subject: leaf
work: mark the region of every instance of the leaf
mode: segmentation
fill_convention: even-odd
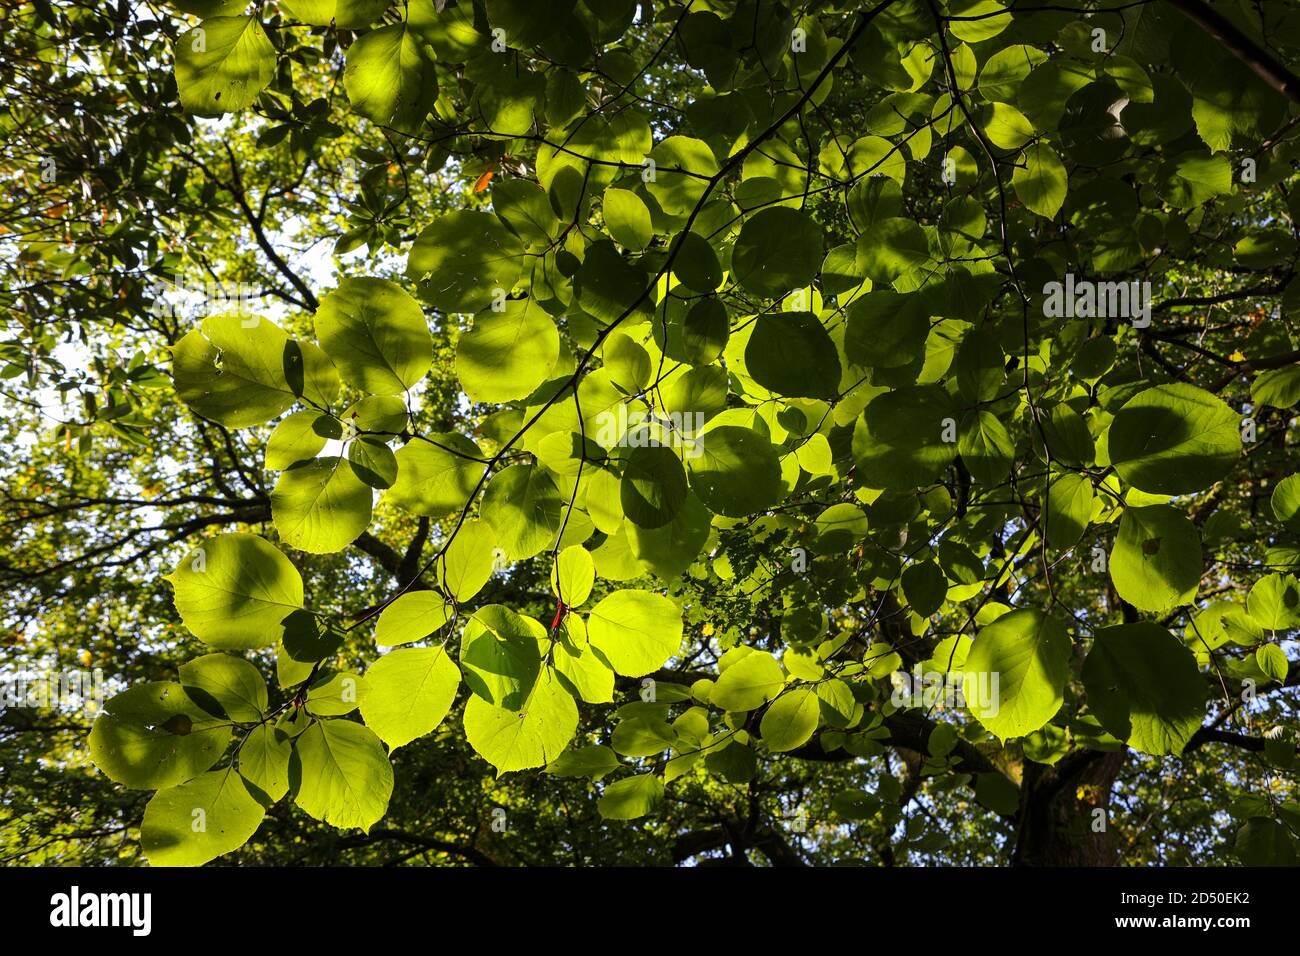
[[[921,227],[909,219],[901,217],[879,219],[858,237],[855,252],[855,268],[857,273],[881,284],[890,283],[927,262],[930,258],[928,241]]]
[[[1045,524],[1047,541],[1054,548],[1062,550],[1072,547],[1080,538],[1090,523],[1093,510],[1094,494],[1091,480],[1083,476],[1074,474],[1053,474],[1045,491]]]
[[[1221,400],[1201,389],[1181,382],[1147,388],[1130,399],[1116,414],[1109,431],[1108,446],[1111,461],[1125,481],[1140,490],[1158,494],[1183,494],[1202,490],[1226,476],[1242,454],[1239,417]]]
[[[407,24],[398,23],[378,28],[357,38],[347,50],[343,81],[350,103],[355,111],[380,125],[410,131],[419,127],[437,96],[437,80],[434,65],[423,53],[419,42]]]
[[[572,738],[576,729],[578,716],[573,698],[562,688],[550,667],[542,671],[526,699],[517,711],[493,705],[474,695],[465,705],[463,722],[467,740],[476,752],[496,768],[498,776],[507,772],[545,766],[559,756]]]
[[[290,766],[290,788],[299,807],[310,816],[341,829],[358,828],[367,832],[386,813],[393,786],[392,767],[379,739],[371,729],[347,719],[318,720],[295,739]]]
[[[641,251],[648,245],[654,233],[650,213],[645,204],[633,191],[609,186],[605,191],[602,209],[607,231],[618,244],[632,251]]]
[[[485,212],[458,210],[442,216],[422,231],[411,248],[407,264],[407,275],[415,279],[430,278],[423,288],[424,295],[434,307],[445,312],[475,312],[509,293],[522,271],[524,249],[521,243],[497,217]]]
[[[323,349],[335,362],[345,380],[364,391],[379,395],[399,394],[417,384],[428,371],[432,360],[432,341],[424,315],[417,302],[399,286],[384,279],[370,278],[345,278],[321,302],[314,319],[316,333]]]
[[[1099,629],[1081,672],[1090,709],[1107,731],[1140,752],[1156,755],[1177,754],[1201,725],[1207,688],[1197,668],[1194,656],[1180,641],[1159,625],[1147,621]]]
[[[595,577],[594,563],[589,552],[579,545],[573,545],[563,549],[557,556],[550,578],[552,591],[569,607],[577,607],[585,603],[591,592]]]
[[[930,328],[925,302],[919,294],[901,294],[890,289],[869,292],[853,300],[848,309],[844,343],[845,356],[854,364],[874,368],[894,368],[910,364],[923,351]]]
[[[1203,570],[1201,544],[1197,529],[1186,516],[1168,505],[1154,505],[1140,508],[1129,507],[1124,512],[1109,563],[1110,576],[1118,594],[1139,610],[1161,612],[1189,603],[1195,598]]]
[[[823,232],[810,217],[797,210],[778,206],[764,209],[751,216],[741,228],[732,253],[731,267],[734,279],[748,292],[757,296],[775,298],[809,285],[820,267],[824,255]]]
[[[526,398],[549,378],[558,360],[560,348],[559,334],[554,322],[532,299],[517,299],[504,302],[502,311],[481,312],[476,316],[473,326],[459,338],[456,349],[456,373],[466,394],[474,401],[500,403]]]
[[[488,581],[496,567],[497,557],[496,538],[491,528],[485,521],[473,520],[464,523],[447,546],[440,562],[440,579],[446,592],[456,600],[463,603],[474,597]]]
[[[955,457],[958,443],[945,440],[945,429],[955,438],[956,426],[949,395],[939,386],[909,386],[879,395],[869,403],[855,426],[852,442],[853,453],[861,472],[861,479],[868,487],[909,490],[931,482],[945,470]]]
[[[236,314],[205,318],[200,328],[191,330],[173,346],[173,380],[178,396],[199,416],[235,429],[269,421],[293,405],[309,383],[304,380],[304,362],[313,373],[307,395],[329,402],[338,388],[336,372],[332,384],[327,378],[333,371],[328,361],[311,343],[296,343],[269,320],[254,318],[249,326]]]
[[[462,635],[460,661],[466,683],[472,693],[489,703],[508,709],[518,709],[531,690],[538,676],[541,664],[538,640],[545,638],[546,632],[535,619],[520,615],[501,604],[480,607],[467,623]]]
[[[175,78],[182,106],[188,112],[203,116],[211,116],[243,110],[254,103],[258,95],[274,78],[276,67],[276,51],[257,19],[247,16],[219,16],[206,19],[199,26],[184,33],[176,41]]]
[[[279,423],[267,443],[265,465],[268,470],[283,470],[299,462],[310,460],[323,448],[328,440],[341,438],[343,433],[340,423],[329,415],[324,415],[314,410],[305,409],[291,414]]]
[[[816,730],[820,719],[820,703],[815,692],[808,688],[798,688],[780,695],[765,712],[760,723],[760,737],[772,752],[786,752],[796,749],[808,741]]]
[[[361,706],[361,714],[367,725],[393,750],[433,731],[445,718],[451,707],[461,680],[461,673],[442,647],[434,648],[405,648],[394,651],[381,658],[366,671],[367,692]]]
[[[767,438],[749,428],[731,425],[723,425],[709,429],[698,441],[696,448],[698,456],[687,460],[690,488],[704,505],[712,512],[731,517],[744,517],[765,510],[775,504],[781,495],[781,465],[775,449]]]
[[[231,723],[208,715],[190,699],[179,684],[168,682],[138,684],[106,702],[105,711],[96,718],[89,737],[90,755],[96,766],[109,778],[129,789],[162,789],[179,785],[211,768],[222,756],[232,738]]]
[[[943,604],[947,591],[947,580],[941,568],[934,561],[925,561],[912,564],[901,574],[901,586],[913,612],[923,617],[927,617],[935,613]]]
[[[710,692],[709,700],[713,705],[730,712],[754,710],[778,696],[785,684],[785,675],[775,658],[767,652],[755,651],[740,658],[724,669]]]
[[[206,773],[178,786],[159,790],[150,800],[145,809],[140,832],[141,845],[151,866],[199,866],[243,846],[258,829],[265,815],[262,805],[250,795],[239,775],[228,769]]]
[[[591,745],[574,750],[567,750],[546,767],[546,772],[558,776],[584,776],[597,780],[621,766],[618,758],[610,748],[603,745]]]
[[[783,312],[758,317],[745,351],[745,366],[750,376],[763,387],[782,396],[818,398],[833,400],[837,397],[841,368],[837,350],[826,329],[814,314],[807,312]]]
[[[1012,183],[1021,202],[1032,212],[1050,219],[1054,218],[1064,202],[1067,193],[1068,177],[1066,169],[1056,153],[1050,146],[1040,142],[1026,147],[1023,154],[1023,166],[1018,165],[1012,175]]]
[[[283,541],[292,547],[315,554],[336,552],[344,548],[362,534],[370,524],[373,499],[373,490],[357,477],[355,468],[339,457],[325,457],[298,464],[282,473],[271,494],[272,519]]]
[[[536,465],[517,464],[500,471],[488,482],[481,508],[482,517],[490,524],[505,555],[513,560],[522,560],[535,556],[554,544],[559,534],[567,502],[548,473]]]
[[[1255,405],[1269,405],[1279,408],[1290,408],[1300,402],[1300,363],[1282,368],[1263,371],[1256,376],[1251,387],[1251,400]]]
[[[256,667],[244,660],[227,654],[207,654],[179,666],[179,676],[187,695],[197,704],[215,716],[241,722],[259,721],[269,705],[265,681]]]
[[[271,544],[256,535],[239,532],[215,536],[187,555],[170,575],[163,577],[174,587],[176,608],[185,626],[207,645],[227,650],[263,648],[284,637],[286,620],[303,606],[303,583],[293,564]]]
[[[395,646],[422,640],[442,628],[451,619],[452,609],[440,595],[432,591],[414,591],[401,595],[384,609],[379,618],[375,633],[376,643],[380,646]]]
[[[486,462],[480,449],[473,441],[456,433],[427,433],[402,446],[395,454],[398,468],[397,479],[386,493],[386,500],[416,514],[434,517],[441,517],[464,508],[483,474]]]
[[[254,795],[270,803],[278,802],[289,790],[289,767],[292,751],[290,739],[275,727],[266,722],[252,728],[241,743],[238,756],[238,770],[248,785],[255,788]]]
[[[673,450],[662,445],[649,445],[632,449],[626,455],[623,475],[620,484],[620,500],[623,511],[629,521],[640,527],[651,529],[666,526],[680,510],[688,494],[687,477],[681,461]]]
[[[1277,520],[1291,530],[1300,530],[1300,474],[1294,474],[1285,478],[1276,485],[1271,495],[1270,502],[1273,513]]]
[[[963,686],[969,710],[987,730],[1003,740],[1024,736],[1045,726],[1061,708],[1065,685],[1069,675],[1072,643],[1061,621],[1035,609],[1019,609],[1004,615],[980,630],[967,655],[963,670]],[[992,689],[991,699],[986,700],[980,690],[984,686]]]
[[[351,29],[367,26],[375,21],[390,4],[392,0],[280,0],[280,4],[295,18],[305,23],[321,26],[328,26],[333,22],[338,28]]]
[[[1264,628],[1275,631],[1286,631],[1300,626],[1300,585],[1294,575],[1275,572],[1263,577],[1252,586],[1247,599],[1247,608],[1252,619]]]
[[[663,800],[664,786],[661,778],[652,774],[643,774],[618,781],[608,786],[597,802],[597,809],[602,818],[612,820],[634,820],[654,812]]]
[[[587,620],[589,643],[605,658],[616,673],[630,677],[641,677],[660,668],[679,651],[682,638],[682,618],[680,609],[668,598],[641,590],[619,590],[605,597],[592,608]]]

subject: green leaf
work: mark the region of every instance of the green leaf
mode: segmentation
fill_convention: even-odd
[[[1023,164],[1016,167],[1012,175],[1012,182],[1018,197],[1028,210],[1049,219],[1054,218],[1064,202],[1067,193],[1068,179],[1066,168],[1052,147],[1040,142],[1027,147],[1023,154]]]
[[[526,398],[549,378],[558,361],[560,350],[559,334],[554,322],[532,299],[505,300],[502,311],[479,312],[471,328],[457,341],[455,364],[456,373],[466,394],[476,402],[502,403]]]
[[[289,767],[292,751],[290,739],[276,727],[268,723],[263,723],[251,729],[240,745],[238,756],[238,769],[247,784],[255,788],[254,795],[270,803],[278,802],[289,790]]]
[[[645,204],[634,192],[622,188],[610,187],[605,190],[602,210],[607,230],[612,238],[620,245],[632,251],[641,251],[648,245],[654,233],[650,213]]]
[[[1140,490],[1158,494],[1183,494],[1202,490],[1227,475],[1242,453],[1239,417],[1222,401],[1204,390],[1181,382],[1147,388],[1130,399],[1116,414],[1109,431],[1108,446],[1110,458],[1123,480]]]
[[[496,216],[484,212],[460,210],[444,215],[424,229],[413,244],[407,263],[407,274],[414,279],[430,278],[422,287],[423,294],[434,307],[445,312],[476,312],[509,293],[522,271],[524,246]]]
[[[278,424],[267,443],[265,465],[268,470],[283,470],[299,462],[310,460],[323,448],[328,440],[341,438],[343,433],[341,424],[330,416],[311,410],[301,410],[288,416]]]
[[[441,596],[432,591],[414,591],[402,595],[386,607],[380,615],[375,634],[376,643],[380,646],[395,646],[422,640],[439,630],[451,619],[452,609]]]
[[[1193,654],[1167,630],[1149,621],[1100,629],[1081,672],[1090,709],[1108,732],[1140,752],[1156,755],[1178,754],[1202,723],[1207,687],[1199,672]]]
[[[922,561],[911,565],[901,574],[901,584],[903,592],[913,612],[923,617],[927,617],[935,613],[943,604],[947,591],[947,580],[941,568],[933,561]]]
[[[845,356],[854,364],[874,368],[893,368],[910,364],[922,353],[930,330],[928,311],[923,298],[917,294],[901,294],[889,288],[870,292],[853,300],[848,309],[844,343]]]
[[[809,285],[817,273],[824,255],[823,232],[811,218],[798,210],[778,206],[764,209],[751,216],[742,227],[732,252],[731,266],[734,279],[748,292],[757,296],[775,298]]]
[[[266,814],[264,808],[248,791],[239,775],[228,769],[206,773],[178,786],[160,790],[151,798],[145,809],[140,832],[141,845],[151,866],[199,866],[240,847],[256,832]]]
[[[629,717],[619,722],[611,736],[611,745],[618,754],[634,758],[650,757],[658,755],[673,745],[676,739],[676,735],[672,727],[666,722],[654,716],[647,715]]]
[[[1246,866],[1294,866],[1297,858],[1294,841],[1284,825],[1275,820],[1262,817],[1255,817],[1246,821],[1236,832],[1233,847],[1235,853]]]
[[[573,698],[565,691],[549,667],[541,672],[519,710],[513,710],[490,704],[477,695],[471,697],[465,705],[463,722],[467,740],[476,752],[496,768],[498,775],[511,771],[544,766],[557,759],[572,738],[577,726],[578,713]]]
[[[1273,508],[1273,516],[1293,531],[1300,531],[1300,475],[1289,475],[1281,480],[1273,491],[1273,496],[1268,501]]]
[[[889,283],[929,261],[929,246],[924,230],[912,220],[900,216],[877,220],[858,238],[855,250],[855,266],[859,274],[881,284]]]
[[[963,415],[959,430],[958,450],[971,475],[980,483],[991,486],[998,486],[1004,482],[1013,462],[1015,451],[1015,445],[1001,419],[991,410],[979,409]]]
[[[669,136],[649,151],[649,158],[655,163],[654,176],[646,184],[646,190],[666,213],[675,216],[687,216],[704,196],[709,184],[709,179],[718,174],[718,165],[712,150],[701,140],[685,136]]]
[[[967,655],[963,670],[963,685],[969,710],[987,730],[1003,740],[1024,736],[1046,725],[1058,712],[1064,700],[1064,688],[1069,675],[1072,644],[1065,627],[1060,621],[1035,609],[1019,609],[1004,615],[980,630]],[[986,701],[980,689],[986,687],[994,691]]]
[[[313,374],[308,396],[315,398],[329,391],[329,361],[311,343],[296,343],[273,323],[254,317],[248,326],[237,314],[207,317],[199,329],[191,330],[173,346],[173,379],[177,394],[198,415],[235,429],[266,422],[292,406],[304,392],[304,362]],[[337,393],[337,376],[334,372],[333,392]]]
[[[402,446],[395,454],[398,467],[397,479],[386,493],[386,500],[416,514],[438,518],[463,509],[483,474],[486,462],[479,447],[469,439],[456,433],[427,433]]]
[[[583,604],[590,595],[595,578],[594,564],[589,552],[579,545],[572,545],[565,548],[558,554],[550,576],[552,591],[569,607],[577,607]]]
[[[1300,402],[1300,363],[1282,368],[1263,371],[1256,376],[1251,387],[1251,400],[1255,405],[1269,405],[1279,408],[1290,408]]]
[[[841,369],[838,353],[830,336],[815,314],[807,312],[782,312],[758,317],[745,351],[745,366],[750,376],[762,387],[783,396],[833,399],[837,398]]]
[[[401,393],[418,383],[428,371],[432,360],[432,341],[423,312],[417,302],[399,286],[387,280],[375,278],[348,278],[340,281],[338,288],[322,300],[314,318],[316,333],[322,347],[334,360],[345,380],[366,392],[381,395]]]
[[[187,695],[197,704],[217,716],[240,722],[252,722],[260,720],[268,705],[268,695],[265,681],[257,668],[245,660],[227,654],[215,653],[205,655],[179,666],[179,676]]]
[[[587,620],[589,643],[605,658],[616,673],[630,677],[640,677],[657,670],[679,651],[682,638],[682,615],[676,604],[665,597],[641,590],[619,590],[605,597],[593,607]]]
[[[1300,626],[1300,585],[1294,575],[1275,572],[1263,577],[1252,586],[1247,599],[1247,608],[1251,618],[1264,628],[1275,631],[1286,631]]]
[[[1080,538],[1090,523],[1094,504],[1094,494],[1091,480],[1081,475],[1068,474],[1053,474],[1045,491],[1046,538],[1049,544],[1054,548],[1063,550],[1072,547]]]
[[[378,737],[367,727],[346,719],[318,720],[295,739],[290,766],[290,785],[296,803],[308,815],[341,829],[358,828],[367,832],[386,813],[393,786],[392,766]]]
[[[781,466],[776,450],[766,437],[748,428],[732,425],[722,425],[710,429],[697,440],[697,457],[687,459],[690,488],[704,505],[712,512],[730,517],[743,517],[763,511],[775,504],[781,495]]]
[[[583,776],[598,780],[620,766],[618,758],[609,747],[602,745],[591,745],[574,750],[567,750],[546,767],[546,772],[558,776]]]
[[[274,78],[276,67],[276,51],[257,19],[247,16],[220,16],[206,19],[199,26],[184,33],[176,41],[175,78],[182,106],[188,112],[203,116],[212,116],[243,110],[254,103],[258,95]]]
[[[339,457],[323,457],[295,465],[282,473],[271,494],[272,519],[281,538],[289,546],[312,553],[332,553],[343,549],[365,531],[370,523],[373,499],[373,490],[356,476],[356,468]]]
[[[620,484],[620,499],[623,511],[629,521],[640,527],[651,529],[666,526],[679,511],[686,499],[688,492],[687,477],[681,461],[673,450],[662,445],[648,445],[631,449],[626,455],[623,475]]]
[[[1155,505],[1146,507],[1125,509],[1109,564],[1110,575],[1119,596],[1140,610],[1160,613],[1191,602],[1195,597],[1203,570],[1201,543],[1195,525],[1180,511],[1167,505]]]
[[[185,626],[207,645],[223,649],[254,649],[269,646],[284,636],[286,619],[303,607],[303,581],[292,563],[270,543],[255,535],[239,532],[215,536],[184,557],[167,579],[175,588],[175,605]]]
[[[211,768],[223,755],[232,738],[231,722],[213,718],[189,698],[180,684],[168,682],[138,684],[106,702],[105,711],[96,718],[89,737],[90,755],[96,766],[111,779],[129,789],[161,789],[176,786]]]
[[[508,709],[518,709],[536,681],[542,663],[538,640],[545,638],[546,632],[535,619],[520,615],[501,604],[480,607],[467,623],[462,636],[460,659],[466,683],[472,693],[489,703]]]
[[[487,582],[496,568],[497,557],[496,538],[490,526],[484,521],[475,519],[464,523],[447,546],[440,562],[439,574],[444,590],[458,602],[466,602],[475,596]]]
[[[488,483],[481,506],[482,516],[491,526],[505,555],[513,560],[523,560],[534,556],[555,544],[563,521],[563,513],[569,502],[560,493],[554,481],[548,473],[536,465],[516,464],[498,472]]]
[[[909,490],[933,481],[949,466],[957,451],[957,442],[945,440],[946,434],[956,438],[956,423],[948,394],[938,386],[925,385],[901,388],[878,396],[869,403],[855,426],[852,442],[853,453],[861,472],[861,481],[869,487],[903,490]]]
[[[367,725],[393,750],[433,731],[445,718],[451,707],[461,680],[460,672],[442,647],[434,648],[407,648],[396,650],[380,658],[366,672],[367,692],[361,704],[361,713]]]
[[[711,690],[709,700],[714,705],[724,710],[733,712],[754,710],[777,697],[785,686],[785,675],[776,659],[767,652],[755,651],[740,658],[725,668]]]
[[[353,109],[379,125],[409,131],[417,129],[437,98],[437,80],[435,66],[423,53],[419,42],[406,23],[398,23],[379,28],[357,38],[347,50],[344,77],[344,86]]]
[[[280,0],[280,4],[293,17],[305,23],[321,26],[328,26],[332,23],[342,29],[353,29],[367,26],[375,21],[390,4],[392,0]]]
[[[634,820],[654,812],[663,800],[664,786],[662,779],[652,774],[644,774],[620,780],[608,786],[597,802],[597,809],[602,818],[612,820]]]
[[[820,719],[820,703],[815,692],[808,688],[797,688],[779,696],[765,712],[760,723],[760,737],[772,752],[786,752],[796,749],[808,741],[816,730]]]

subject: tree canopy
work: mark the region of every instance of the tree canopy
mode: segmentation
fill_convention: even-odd
[[[1300,6],[1235,0],[689,0],[144,0],[31,0],[3,8],[0,283],[0,580],[5,596],[0,860],[19,863],[678,864],[1294,864],[1300,824],[1296,766],[1300,548],[1296,402],[1300,402]]]

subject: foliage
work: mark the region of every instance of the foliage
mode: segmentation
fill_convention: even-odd
[[[5,180],[15,187],[1,236],[5,437],[23,453],[3,462],[5,626],[18,673],[104,667],[115,686],[90,727],[53,709],[9,707],[0,721],[5,763],[20,768],[3,811],[5,859],[232,861],[617,862],[1285,862],[1295,860],[1294,636],[1300,625],[1294,406],[1300,401],[1296,279],[1300,13],[1287,4],[960,0],[638,3],[633,0],[183,1],[131,10],[40,0],[6,9]],[[241,292],[194,315],[181,277]]]

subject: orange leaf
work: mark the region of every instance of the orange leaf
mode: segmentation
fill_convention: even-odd
[[[484,191],[488,186],[494,175],[494,170],[489,169],[481,175],[475,183],[473,191],[477,193]]]

